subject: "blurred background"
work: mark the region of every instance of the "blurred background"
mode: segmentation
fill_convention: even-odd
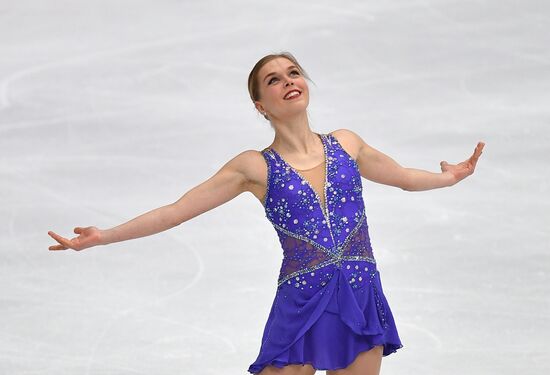
[[[49,229],[71,239],[74,226],[113,227],[155,208],[171,203],[218,171],[230,159],[246,149],[262,150],[275,136],[268,122],[256,112],[247,92],[247,77],[255,62],[268,53],[291,51],[312,78],[309,112],[311,129],[322,134],[344,127],[357,132],[368,143],[405,166],[440,172],[439,161],[458,163],[470,157],[478,140],[487,143],[473,176],[452,187],[410,193],[362,179],[371,239],[386,294],[405,348],[383,359],[381,374],[478,375],[548,374],[550,370],[549,226],[550,98],[550,3],[542,1],[461,1],[439,0],[334,2],[330,1],[110,1],[0,1],[0,374],[244,374],[259,352],[261,336],[274,296],[283,251],[259,201],[250,192],[174,228],[156,235],[80,251],[47,251],[55,242],[46,234]]]

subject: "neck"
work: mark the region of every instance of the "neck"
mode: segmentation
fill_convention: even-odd
[[[304,111],[294,117],[283,119],[272,119],[272,124],[275,129],[275,137],[272,146],[277,150],[285,154],[314,154],[318,148],[318,136],[310,129],[306,111]]]

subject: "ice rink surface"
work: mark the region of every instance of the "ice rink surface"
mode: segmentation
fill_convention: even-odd
[[[312,78],[309,112],[311,129],[323,133],[346,127],[404,166],[438,172],[441,159],[455,164],[468,158],[479,140],[487,143],[474,174],[453,187],[412,193],[363,179],[364,196],[372,243],[383,283],[404,347],[382,361],[381,375],[544,375],[550,373],[550,184],[550,3],[543,1],[286,1],[0,1],[0,374],[72,375],[113,374],[244,374],[258,354],[262,331],[274,296],[282,252],[277,237],[258,200],[250,192],[170,230],[155,235],[81,251],[48,251],[50,229],[70,239],[74,226],[113,227],[157,207],[169,204],[219,170],[227,161],[246,149],[261,150],[271,143],[274,134],[267,121],[254,110],[245,82],[255,62],[266,54],[287,50],[294,54]]]

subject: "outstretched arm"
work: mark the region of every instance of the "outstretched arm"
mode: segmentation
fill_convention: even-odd
[[[48,250],[64,250],[69,248],[79,250],[97,245],[102,245],[151,235],[171,228],[227,202],[247,190],[247,154],[251,151],[244,151],[226,163],[220,170],[207,180],[191,189],[175,202],[152,210],[137,217],[127,222],[110,229],[102,230],[95,227],[75,227],[74,232],[80,235],[69,240],[51,231],[47,233],[57,241],[59,245],[50,246]]]
[[[464,161],[455,165],[450,164],[445,161],[440,161],[441,172],[436,173],[419,169],[403,167],[390,157],[368,145],[362,140],[360,136],[350,130],[346,130],[346,135],[357,152],[357,156],[356,160],[362,177],[375,182],[398,187],[404,190],[411,191],[418,191],[444,187],[453,185],[470,175],[474,172],[476,164],[485,144],[479,141],[471,157]]]

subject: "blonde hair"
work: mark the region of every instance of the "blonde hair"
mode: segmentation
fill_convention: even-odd
[[[293,63],[298,69],[303,76],[307,79],[312,82],[312,81],[308,75],[298,62],[294,56],[289,52],[284,51],[279,53],[274,54],[270,54],[263,57],[255,64],[248,77],[248,89],[251,100],[254,102],[261,99],[260,94],[260,89],[258,81],[258,74],[261,68],[267,63],[274,59],[282,57],[287,59]],[[269,120],[265,114],[263,117]]]

